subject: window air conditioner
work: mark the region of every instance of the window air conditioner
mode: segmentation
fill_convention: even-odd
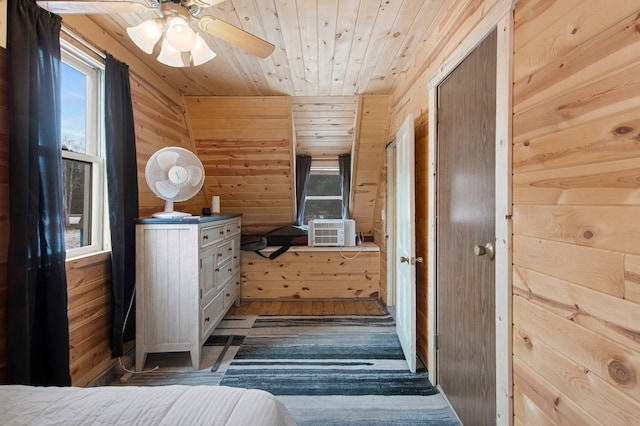
[[[356,238],[355,221],[351,219],[318,219],[316,220],[310,220],[308,224],[308,242],[309,246],[356,246]]]

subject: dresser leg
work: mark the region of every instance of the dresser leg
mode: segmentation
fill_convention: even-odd
[[[191,354],[192,365],[194,370],[199,370],[200,368],[200,349],[199,347],[195,348],[194,349],[192,344],[192,348],[190,352]]]
[[[143,371],[146,362],[147,354],[142,350],[140,350],[136,349],[136,371],[139,372]]]

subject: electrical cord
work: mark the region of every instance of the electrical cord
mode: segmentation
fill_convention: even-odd
[[[356,252],[356,254],[350,257],[345,255],[343,252],[343,247],[341,247],[339,252],[342,258],[346,260],[352,260],[356,258],[363,251],[364,247],[364,242],[363,237],[361,232],[358,237],[358,245],[360,246],[360,250]]]
[[[122,361],[122,357],[118,357],[119,364],[124,371],[131,374],[141,374],[155,371],[159,369],[159,366],[155,366],[155,367],[149,370],[144,370],[139,372],[131,370],[125,367]],[[122,328],[122,332],[124,335],[124,330],[128,321],[129,316],[131,312],[136,291],[135,285],[134,287],[131,298],[123,324]]]
[[[129,369],[125,367],[122,361],[121,357],[119,357],[118,360],[120,365],[122,369],[128,373],[135,374],[140,374],[152,372],[157,370],[161,367],[158,366],[155,366],[154,368],[147,370],[139,371],[134,371]]]

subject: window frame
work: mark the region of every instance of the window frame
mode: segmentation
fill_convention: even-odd
[[[332,175],[340,176],[340,171],[336,158],[335,165],[333,161],[321,161],[312,160],[311,169],[310,167],[309,175]],[[307,216],[306,203],[308,201],[314,201],[321,200],[319,201],[342,200],[343,198],[343,194],[339,195],[329,195],[325,196],[313,195],[305,195],[305,214],[303,220],[303,225],[308,225],[308,219],[305,223],[304,220]]]
[[[85,153],[61,150],[61,159],[74,160],[91,164],[91,186],[90,213],[91,217],[90,238],[89,244],[83,247],[67,249],[67,261],[84,256],[110,250],[110,239],[108,215],[108,205],[106,193],[105,141],[104,118],[104,76],[105,68],[103,63],[93,58],[61,38],[61,62],[73,68],[87,76],[88,80],[86,91],[87,103],[85,133]]]

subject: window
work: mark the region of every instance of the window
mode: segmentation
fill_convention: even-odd
[[[61,79],[61,106],[62,160],[64,191],[65,227],[65,236],[68,258],[106,249],[105,244],[110,240],[103,234],[109,227],[104,225],[107,218],[104,185],[105,180],[103,130],[103,66],[61,40],[62,52]]]
[[[310,171],[305,202],[303,223],[308,224],[309,220],[318,219],[342,219],[342,190],[338,164],[337,160],[333,161],[323,161],[313,160]]]

